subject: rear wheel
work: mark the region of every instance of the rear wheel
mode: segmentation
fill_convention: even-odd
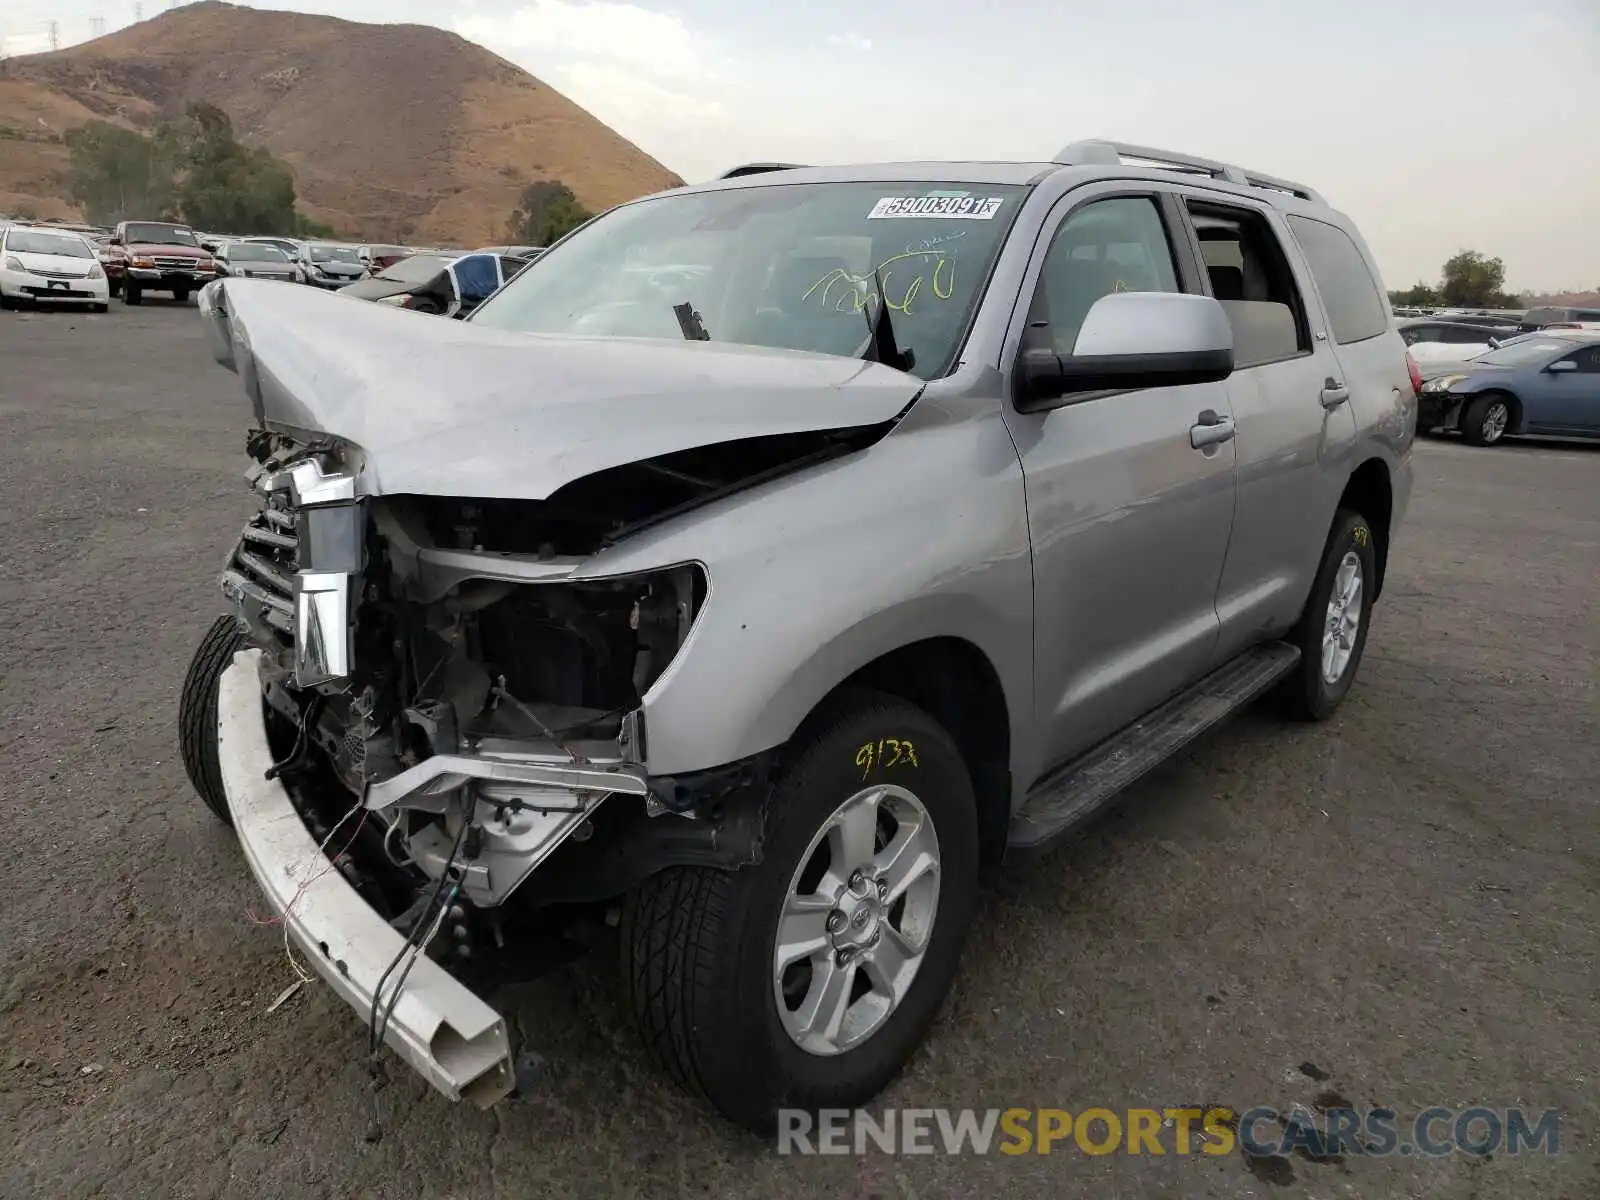
[[[210,628],[194,654],[182,685],[179,718],[179,742],[186,773],[203,802],[223,823],[232,825],[222,783],[217,747],[218,689],[220,678],[245,640],[234,617],[219,617]]]
[[[1351,510],[1339,510],[1302,619],[1288,640],[1301,649],[1301,661],[1280,686],[1279,695],[1290,715],[1305,720],[1322,720],[1332,715],[1351,688],[1364,650],[1376,580],[1376,559],[1372,532],[1364,516]]]
[[[1510,428],[1512,415],[1509,397],[1501,393],[1488,393],[1478,396],[1468,403],[1462,414],[1460,424],[1464,439],[1471,444],[1479,446],[1491,446],[1501,441]]]
[[[681,1084],[706,1096],[722,1114],[757,1131],[770,1131],[780,1108],[854,1107],[870,1099],[893,1079],[924,1037],[954,977],[975,905],[978,871],[975,801],[966,767],[948,734],[929,715],[891,696],[859,692],[802,736],[768,803],[762,863],[733,872],[707,868],[672,868],[648,879],[627,899],[622,930],[624,989],[645,1042]]]

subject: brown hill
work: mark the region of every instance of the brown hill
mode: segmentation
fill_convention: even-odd
[[[322,16],[262,10],[204,0],[60,52],[11,59],[0,76],[0,213],[32,212],[40,217],[77,215],[52,182],[68,161],[60,135],[94,116],[140,128],[181,112],[185,101],[211,101],[229,114],[242,141],[265,145],[293,167],[303,210],[350,237],[464,243],[498,241],[525,184],[552,178],[568,184],[586,206],[598,210],[682,180],[557,91],[492,53],[449,32],[418,25],[371,25]]]

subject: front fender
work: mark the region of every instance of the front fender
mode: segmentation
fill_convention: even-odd
[[[963,638],[987,655],[1007,696],[1014,754],[1023,746],[1032,715],[1032,575],[1020,463],[997,412],[951,423],[905,423],[876,445],[810,472],[775,482],[619,544],[590,562],[589,573],[628,573],[675,561],[699,560],[709,575],[709,593],[687,643],[644,699],[648,767],[652,774],[681,774],[719,766],[781,745],[825,696],[864,665],[896,649],[933,636]]]

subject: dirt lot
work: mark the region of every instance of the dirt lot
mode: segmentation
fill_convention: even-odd
[[[1597,928],[1600,924],[1599,715],[1600,447],[1422,445],[1415,497],[1357,687],[1335,721],[1305,729],[1249,713],[1152,778],[1111,818],[987,894],[959,986],[929,1044],[885,1100],[903,1107],[1286,1105],[1331,1090],[1359,1105],[1564,1108],[1560,1155],[1288,1161],[1252,1171],[1242,1156],[1088,1156],[1066,1146],[1045,1157],[791,1158],[729,1129],[652,1069],[622,1014],[608,962],[590,959],[519,992],[518,1022],[551,1065],[543,1088],[488,1115],[445,1103],[396,1067],[384,1140],[366,1145],[365,1026],[318,985],[265,1013],[291,976],[279,942],[245,916],[257,901],[238,849],[189,791],[174,744],[178,686],[192,646],[220,605],[213,578],[249,507],[241,476],[246,404],[233,379],[205,357],[196,315],[157,303],[104,316],[0,314],[0,823],[11,880],[0,900],[0,1196],[515,1197],[1400,1196],[1592,1200],[1600,1194]]]

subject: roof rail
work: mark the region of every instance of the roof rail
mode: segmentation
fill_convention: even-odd
[[[759,162],[739,165],[718,176],[719,179],[729,179],[770,172],[802,168],[804,164],[768,162]]]
[[[1259,172],[1251,171],[1229,164],[1196,156],[1149,147],[1100,139],[1090,139],[1069,144],[1056,154],[1052,161],[1065,166],[1121,164],[1126,159],[1140,160],[1164,168],[1207,175],[1233,184],[1283,192],[1316,203],[1324,203],[1322,197],[1308,186]]]

